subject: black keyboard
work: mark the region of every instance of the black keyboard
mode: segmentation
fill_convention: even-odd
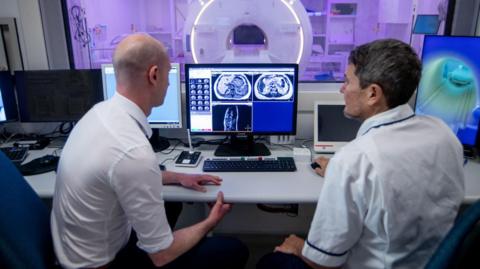
[[[294,160],[292,157],[279,157],[271,159],[267,158],[262,160],[238,159],[233,160],[231,159],[205,159],[203,166],[203,171],[208,172],[289,172],[296,171],[296,168]]]
[[[28,154],[28,148],[24,147],[4,147],[0,148],[2,151],[13,163],[18,164],[22,163],[24,161]]]

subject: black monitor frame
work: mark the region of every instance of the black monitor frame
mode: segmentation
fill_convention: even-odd
[[[264,156],[272,154],[262,143],[255,143],[253,137],[255,135],[296,135],[297,116],[298,96],[298,64],[293,64],[289,63],[285,64],[275,63],[254,63],[250,64],[244,63],[238,64],[226,63],[224,64],[186,64],[185,69],[186,108],[186,125],[193,135],[226,135],[231,137],[228,143],[220,146],[215,153],[216,156]],[[226,68],[224,69],[232,68],[293,68],[294,73],[293,82],[293,106],[291,118],[292,120],[292,125],[289,131],[253,131],[234,131],[230,132],[226,131],[210,131],[206,132],[191,130],[191,117],[190,106],[191,102],[190,93],[190,68]],[[251,94],[253,95],[253,89]]]

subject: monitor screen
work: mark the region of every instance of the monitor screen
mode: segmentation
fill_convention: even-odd
[[[438,33],[438,31],[440,24],[439,15],[417,15],[413,30],[414,35],[415,34],[428,34],[433,35]]]
[[[77,121],[95,104],[101,100],[102,93],[101,84],[101,74],[100,70],[46,70],[42,71],[15,71],[15,79],[20,119],[23,122],[48,122]]]
[[[344,106],[343,101],[333,102],[316,102],[314,110],[314,149],[316,152],[327,153],[331,153],[335,152],[340,148],[355,138],[359,128],[360,128],[361,122],[357,120],[348,118],[344,114]]]
[[[480,114],[480,92],[479,88],[480,70],[480,37],[438,36],[426,36],[424,42],[422,58],[423,66],[422,76],[417,93],[415,110],[417,114],[426,114],[436,116],[444,120],[457,136],[463,145],[472,146],[476,144]]]
[[[154,128],[181,128],[182,126],[181,100],[180,77],[180,67],[178,63],[171,63],[171,69],[169,73],[169,85],[164,102],[161,106],[153,108],[148,118],[150,126]],[[114,72],[113,64],[106,64],[102,66],[103,90],[105,100],[113,96],[116,90],[116,82]]]
[[[2,71],[0,74],[0,122],[11,121],[18,119],[18,115],[16,102],[13,84],[13,76],[7,71]]]
[[[192,134],[296,134],[296,127],[298,82],[298,65],[294,64],[188,64],[186,68],[186,85],[187,125]]]

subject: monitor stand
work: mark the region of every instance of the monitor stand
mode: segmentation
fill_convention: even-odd
[[[152,129],[152,135],[149,140],[150,143],[154,151],[157,152],[162,151],[166,149],[170,146],[168,139],[159,135],[159,130],[157,129]]]
[[[245,138],[240,138],[235,135],[231,135],[230,141],[224,144],[219,145],[214,154],[216,156],[267,156],[271,155],[270,150],[262,143],[254,143],[253,135],[249,135]]]

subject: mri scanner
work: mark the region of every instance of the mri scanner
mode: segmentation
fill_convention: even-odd
[[[186,57],[191,57],[191,62],[198,63],[296,63],[301,64],[310,58],[312,43],[312,31],[310,21],[305,8],[299,0],[193,0],[189,5],[188,15],[184,27],[184,49]]]

